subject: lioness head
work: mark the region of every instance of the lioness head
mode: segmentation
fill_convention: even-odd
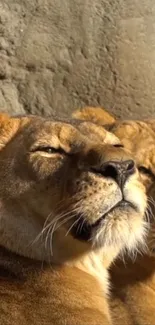
[[[128,151],[132,153],[137,164],[140,175],[141,180],[145,186],[148,198],[148,209],[147,213],[150,221],[151,221],[151,225],[147,242],[151,253],[155,253],[155,188],[155,120],[137,121],[133,121],[129,120],[125,121],[116,121],[112,116],[107,120],[107,112],[102,109],[102,113],[98,108],[87,107],[87,108],[76,112],[74,115],[79,115],[79,118],[84,119],[91,121],[95,120],[98,124],[102,125],[115,134],[120,140],[122,144]]]
[[[102,131],[96,126],[91,123],[74,121],[65,122],[37,117],[25,117],[13,118],[1,114],[0,122],[0,245],[19,254],[37,259],[59,263],[74,259],[90,251],[97,251],[101,249],[108,253],[108,249],[114,249],[118,252],[125,248],[132,250],[137,243],[142,240],[145,232],[143,217],[146,206],[146,199],[144,189],[140,181],[134,162],[128,153],[121,147],[116,137],[102,129]],[[97,140],[100,133],[100,141]]]
[[[117,122],[115,126],[112,128],[112,132],[114,132],[120,139],[124,146],[132,152],[137,163],[138,168],[140,173],[141,179],[146,188],[148,199],[148,216],[151,223],[148,240],[147,242],[151,253],[155,254],[155,120],[148,120],[146,121],[131,121]]]

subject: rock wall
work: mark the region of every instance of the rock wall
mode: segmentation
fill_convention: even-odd
[[[0,109],[13,113],[26,112],[48,115],[57,114],[67,115],[76,108],[86,105],[97,106],[103,106],[119,117],[128,118],[155,116],[154,102],[155,98],[155,0],[149,0],[32,0],[0,0]]]

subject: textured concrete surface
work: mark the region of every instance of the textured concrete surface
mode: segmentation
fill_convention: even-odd
[[[32,0],[0,0],[0,108],[9,112],[28,112],[48,115],[57,114],[68,114],[76,108],[86,105],[97,106],[103,106],[119,117],[138,117],[155,116],[155,0]]]

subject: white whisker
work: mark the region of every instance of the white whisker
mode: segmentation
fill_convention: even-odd
[[[66,236],[67,236],[73,227],[81,218],[81,216],[76,220],[74,222],[68,230],[65,235]]]

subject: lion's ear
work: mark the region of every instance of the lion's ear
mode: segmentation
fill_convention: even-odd
[[[2,133],[10,126],[11,122],[11,117],[6,113],[1,112],[0,115],[0,134],[4,134]]]
[[[103,125],[110,125],[115,123],[115,118],[105,110],[100,107],[84,107],[84,108],[77,110],[74,113],[73,111],[72,117],[76,119],[83,120],[91,121],[98,124]]]
[[[19,127],[19,119],[15,119],[10,116],[6,113],[0,113],[0,148],[2,148],[13,136],[17,131]]]
[[[10,118],[10,116],[6,113],[0,112],[0,124],[2,124],[9,120]]]

